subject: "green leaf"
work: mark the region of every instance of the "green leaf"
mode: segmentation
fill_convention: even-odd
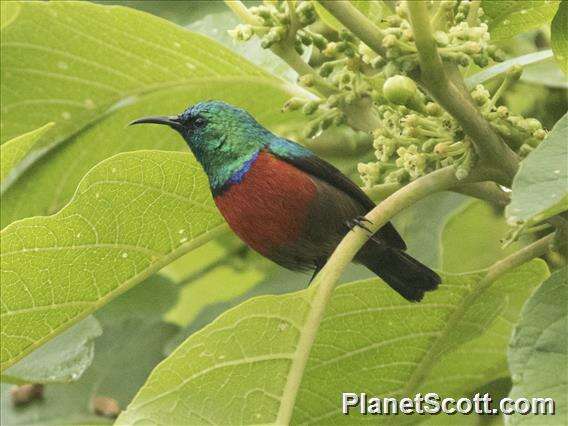
[[[189,273],[180,279],[180,285],[186,284],[181,292],[179,304],[168,314],[168,319],[182,325],[190,324],[203,309],[212,304],[227,302],[245,293],[263,281],[265,273],[258,268],[232,265],[231,259],[223,262],[195,273]],[[216,241],[212,241],[213,245],[204,250],[207,247],[202,247],[191,253],[191,258],[199,256],[205,259],[210,258],[212,250],[217,249],[226,256],[232,256]],[[184,261],[189,264],[188,259],[181,258],[177,261]]]
[[[491,373],[493,358],[486,365],[481,357],[474,361],[481,374],[459,378],[455,369],[437,370],[438,361],[453,354],[470,341],[484,335],[486,329],[510,319],[516,306],[508,302],[511,295],[526,293],[546,277],[547,269],[543,261],[535,261],[505,275],[491,286],[478,288],[480,274],[446,275],[440,288],[418,304],[410,304],[377,279],[341,285],[334,292],[314,341],[301,336],[315,332],[305,323],[311,308],[321,303],[315,286],[296,293],[255,298],[225,313],[214,322],[191,337],[154,370],[147,382],[116,423],[123,425],[143,421],[147,424],[212,423],[234,424],[283,422],[291,414],[293,424],[322,422],[328,424],[346,420],[339,409],[341,392],[355,389],[383,396],[411,395],[425,387],[431,392],[450,390],[460,393],[484,384]],[[460,356],[460,365],[466,367],[470,359],[469,352]],[[305,371],[301,370],[299,361],[308,352],[309,356]],[[509,337],[491,335],[491,339],[507,342]],[[293,386],[299,379],[301,383],[298,393]],[[356,412],[348,420],[356,421]]]
[[[450,192],[442,192],[430,196],[418,202],[402,212],[393,221],[396,227],[408,244],[408,253],[433,269],[444,269],[442,261],[443,253],[442,235],[448,221],[456,212],[461,210],[468,197]]]
[[[92,408],[92,398],[97,397],[113,398],[123,410],[152,370],[163,359],[162,348],[177,331],[177,327],[162,320],[163,314],[177,302],[178,286],[157,274],[116,299],[95,314],[104,331],[103,335],[96,340],[96,348],[94,362],[78,381],[64,385],[56,384],[45,386],[43,401],[20,408],[14,408],[10,402],[8,387],[3,385],[1,403],[2,425],[26,425],[51,424],[51,425],[109,423],[111,419],[95,415]]]
[[[188,150],[181,137],[168,129],[160,129],[155,126],[126,127],[129,122],[144,115],[179,113],[192,104],[205,99],[221,99],[247,109],[264,125],[276,131],[283,131],[289,123],[301,124],[304,119],[300,113],[281,114],[280,107],[289,97],[306,93],[299,88],[268,74],[212,40],[150,15],[127,8],[95,5],[88,2],[22,2],[20,13],[13,24],[2,30],[1,83],[10,89],[2,92],[2,137],[7,139],[50,121],[57,123],[51,138],[58,146],[39,159],[3,193],[1,216],[2,228],[17,219],[55,213],[69,201],[82,177],[99,162],[120,152],[144,149]]]
[[[20,5],[15,2],[2,2],[0,5],[0,29],[6,27],[12,23],[17,17],[19,13],[20,9]]]
[[[12,24],[2,29],[3,50],[2,61],[2,82],[11,89],[3,92],[2,142],[36,128],[49,121],[57,122],[54,138],[60,141],[110,112],[109,108],[120,101],[152,90],[205,78],[215,78],[231,75],[248,76],[252,75],[265,76],[260,70],[204,37],[187,31],[166,21],[130,8],[97,5],[86,2],[21,2],[19,14]]]
[[[100,324],[93,316],[89,316],[52,340],[7,369],[1,380],[16,383],[57,383],[70,382],[79,379],[85,370],[91,365],[94,354],[94,339],[100,336],[102,332]]]
[[[568,179],[568,146],[566,142],[568,138],[568,114],[565,114],[556,124],[545,140],[522,162],[518,172],[514,179],[512,189],[512,200],[505,210],[510,225],[529,224],[539,222],[561,212],[568,210],[568,187],[566,183]]]
[[[501,242],[515,229],[507,225],[501,209],[496,209],[492,206],[482,201],[477,200],[465,204],[448,219],[441,235],[442,244],[442,270],[449,272],[464,272],[485,269],[495,262],[513,253],[523,246],[518,242],[514,242],[504,249]]]
[[[228,31],[233,29],[242,22],[232,11],[228,10],[225,5],[225,10],[220,12],[208,14],[198,21],[193,22],[186,26],[189,30],[202,34],[211,38],[218,42],[238,55],[245,58],[271,74],[282,77],[293,83],[297,81],[298,75],[285,61],[268,49],[261,48],[261,41],[258,37],[254,37],[250,40],[246,42],[237,42],[229,35]],[[216,2],[208,2],[207,5],[214,4]]]
[[[538,0],[482,0],[482,6],[485,13],[489,20],[489,27],[492,40],[506,40],[520,33],[535,29],[551,21],[555,14],[560,2],[559,0],[546,1]]]
[[[526,66],[527,65],[538,63],[554,56],[551,50],[544,50],[542,51],[536,52],[520,56],[497,64],[471,76],[465,79],[466,84],[469,89],[473,89],[479,84],[481,84],[495,77],[504,73],[514,65]]]
[[[510,343],[509,352],[509,363],[513,381],[513,386],[509,398],[551,398],[555,400],[555,415],[546,417],[533,415],[525,416],[515,415],[507,418],[507,424],[540,425],[565,425],[568,421],[568,382],[566,378],[566,367],[568,363],[568,269],[564,268],[555,272],[533,295],[527,302],[524,307]]]
[[[560,5],[551,25],[551,45],[556,59],[560,67],[564,72],[565,74],[568,73],[568,2],[563,1]]]
[[[21,161],[29,152],[33,147],[45,134],[49,129],[53,127],[54,123],[49,123],[35,130],[22,135],[11,140],[0,146],[0,182],[3,188],[4,187],[6,178],[11,174]]]
[[[532,64],[524,69],[520,81],[523,82],[546,87],[562,89],[568,89],[568,80],[563,72],[559,67],[557,62],[552,58],[536,63]]]
[[[226,228],[212,201],[206,176],[190,154],[154,151],[140,151],[118,155],[97,165],[82,180],[71,203],[54,216],[29,218],[13,223],[1,232],[2,307],[1,312],[2,347],[1,360],[3,370],[34,349],[183,254],[197,247],[222,232]]]

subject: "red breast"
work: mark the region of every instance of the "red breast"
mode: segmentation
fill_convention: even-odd
[[[316,195],[316,187],[309,175],[289,164],[276,158],[267,152],[261,152],[241,181],[230,186],[214,198],[218,208],[234,232],[253,249],[266,256],[276,247],[297,241],[303,231],[306,224],[310,205]]]

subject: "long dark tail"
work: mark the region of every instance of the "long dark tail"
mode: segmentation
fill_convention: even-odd
[[[370,242],[358,253],[357,260],[385,281],[391,287],[407,300],[415,302],[422,300],[425,292],[435,290],[442,279],[433,271],[401,250],[394,249],[381,244],[373,244]]]

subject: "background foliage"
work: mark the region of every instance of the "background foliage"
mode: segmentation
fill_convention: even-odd
[[[318,302],[317,287],[306,288],[308,276],[284,271],[245,248],[230,232],[212,202],[204,174],[181,140],[166,129],[126,127],[132,119],[151,114],[174,114],[203,99],[220,99],[247,109],[264,125],[278,134],[301,141],[358,181],[357,163],[374,160],[371,136],[341,124],[307,139],[302,132],[312,118],[297,111],[280,112],[290,97],[316,99],[309,89],[297,83],[298,73],[256,39],[236,45],[226,32],[241,22],[223,3],[206,1],[48,2],[2,2],[1,115],[2,332],[2,424],[75,424],[112,423],[120,412],[117,423],[269,423],[289,418],[295,423],[354,422],[339,413],[341,390],[400,396],[426,391],[454,397],[488,392],[495,396],[554,396],[559,414],[549,424],[566,422],[566,382],[558,372],[566,371],[566,269],[553,271],[565,261],[557,251],[507,272],[491,285],[484,284],[485,269],[549,232],[541,222],[567,211],[566,126],[566,63],[567,53],[566,2],[482,1],[492,38],[507,56],[507,61],[482,68],[473,63],[461,69],[471,89],[481,82],[494,93],[513,64],[525,66],[521,78],[500,98],[511,114],[537,118],[550,133],[524,161],[512,184],[512,202],[505,207],[446,190],[413,204],[393,219],[415,257],[442,272],[444,283],[420,304],[408,304],[362,269],[351,265],[333,294],[311,347],[302,337],[312,330],[309,313]],[[11,388],[22,383],[45,383],[43,399],[15,408]],[[504,423],[504,418],[410,416],[400,421],[411,423]],[[355,2],[356,7],[377,22],[391,13],[392,2]],[[344,26],[318,4],[317,11],[330,32]],[[319,53],[311,46],[302,57],[317,64]],[[529,417],[509,417],[507,423],[535,422]],[[297,368],[297,359],[308,353],[305,372]],[[289,385],[299,379],[297,390]]]

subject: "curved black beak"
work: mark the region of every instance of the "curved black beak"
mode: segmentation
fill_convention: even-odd
[[[180,131],[183,127],[181,122],[178,116],[153,116],[149,117],[144,117],[133,121],[128,125],[143,124],[148,124],[146,123],[155,124],[168,125],[175,130]]]

